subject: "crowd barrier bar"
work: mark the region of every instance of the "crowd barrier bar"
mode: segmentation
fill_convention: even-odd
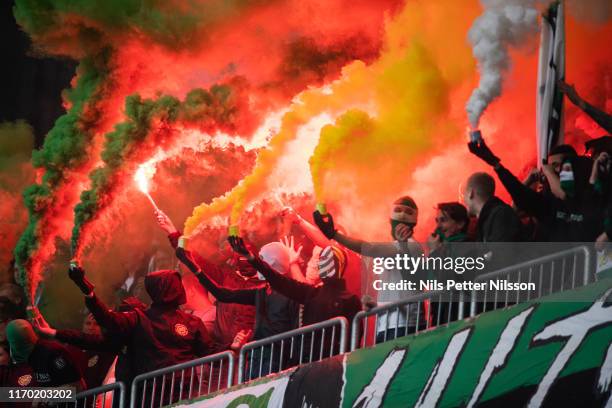
[[[295,329],[290,331],[247,343],[240,349],[238,365],[238,384],[269,374],[280,371],[292,365],[314,362],[318,353],[319,359],[339,354],[346,352],[347,331],[349,323],[345,317],[336,317],[331,319]],[[317,332],[321,332],[320,343],[315,351]],[[329,350],[325,350],[326,330],[330,345]],[[279,364],[275,366],[275,344],[276,346],[276,357]],[[299,351],[295,346],[299,340]],[[259,350],[259,354],[255,357],[255,350]],[[309,357],[304,361],[305,352]],[[249,370],[248,375],[245,376],[245,370]],[[339,344],[334,342],[339,337]],[[291,364],[291,358],[296,364]],[[338,353],[333,352],[337,347]]]
[[[399,301],[375,307],[371,309],[358,312],[352,320],[350,351],[372,345],[399,337],[420,332],[445,323],[463,319],[463,311],[464,293],[453,291],[429,291],[407,297]],[[368,329],[370,317],[374,317],[374,339]],[[399,328],[405,328],[403,333],[398,332]],[[376,342],[378,336],[383,338]],[[384,330],[378,330],[381,326]]]
[[[64,403],[58,404],[58,407],[65,408],[69,407],[88,408],[103,408],[110,404],[109,406],[117,408],[125,408],[125,384],[122,382],[115,382],[113,383],[107,384],[94,388],[86,390],[76,394],[76,402]],[[115,399],[118,393],[118,403]]]
[[[147,405],[151,408],[155,405],[161,406],[168,405],[193,398],[223,389],[231,387],[232,383],[235,361],[234,353],[229,350],[216,354],[185,362],[139,375],[133,380],[131,388],[130,408],[143,408]],[[146,403],[148,383],[152,384],[149,396],[149,404]],[[156,401],[156,392],[160,386],[160,400]],[[227,359],[226,376],[223,375],[224,363]],[[169,400],[168,404],[163,403],[167,395]],[[207,386],[203,380],[208,375]],[[225,383],[221,382],[223,377],[227,378]],[[188,391],[183,390],[188,384]],[[178,397],[175,401],[175,396],[178,391]],[[197,380],[197,389],[194,388]],[[217,370],[214,369],[217,362]],[[168,376],[170,380],[168,385]]]
[[[497,309],[566,290],[572,289],[589,284],[592,272],[592,253],[587,246],[583,245],[527,261],[476,277],[473,282],[480,282],[494,280],[502,277],[515,283],[536,283],[537,295],[531,296],[531,291],[527,290],[521,301],[521,291],[517,290],[511,295],[509,290],[493,290],[489,300],[489,291],[485,290],[482,302],[483,308],[479,313]],[[470,309],[470,316],[474,317],[477,313],[477,301],[474,291],[471,296]],[[578,264],[580,259],[584,259],[579,269]],[[488,309],[489,304],[493,309]]]

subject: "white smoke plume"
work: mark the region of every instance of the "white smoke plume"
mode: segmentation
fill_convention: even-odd
[[[477,61],[481,77],[478,87],[472,93],[466,107],[469,121],[472,128],[477,128],[480,119],[487,106],[497,97],[501,95],[503,76],[510,66],[509,47],[516,47],[523,44],[538,32],[538,11],[536,7],[537,0],[481,0],[484,10],[483,14],[476,19],[469,31],[468,38],[473,48],[473,54]]]

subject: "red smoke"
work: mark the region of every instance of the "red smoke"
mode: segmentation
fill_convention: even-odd
[[[357,59],[371,64],[381,53],[386,18],[392,18],[401,1],[292,0],[253,7],[204,27],[184,38],[175,47],[135,32],[111,32],[104,38],[111,48],[108,79],[103,88],[96,129],[86,164],[70,172],[54,196],[53,209],[44,216],[41,246],[31,267],[39,277],[55,252],[55,239],[68,240],[73,222],[73,209],[78,201],[80,192],[89,188],[88,172],[101,164],[99,157],[104,142],[103,135],[124,119],[124,99],[135,92],[148,99],[167,94],[182,99],[193,87],[208,88],[214,84],[237,80],[244,91],[239,112],[232,120],[233,128],[224,137],[244,145],[259,125],[274,112],[287,108],[293,97],[309,87],[325,85],[338,78],[342,67]],[[178,123],[163,137],[151,134],[138,152],[129,157],[106,196],[106,208],[83,232],[83,261],[107,296],[123,281],[131,265],[148,258],[154,248],[169,251],[165,238],[155,225],[150,205],[133,184],[132,176],[137,166],[155,156],[160,148],[168,153],[158,163],[157,172],[151,183],[151,194],[180,228],[194,206],[222,195],[248,174],[254,164],[256,151],[230,145],[182,146],[192,142],[188,131],[207,133]],[[489,107],[482,120],[482,131],[489,144],[511,170],[518,174],[528,162],[535,161],[535,108],[537,52],[527,55],[516,52],[513,56],[514,65],[501,97]],[[423,165],[412,174],[398,174],[406,188],[395,195],[413,194],[420,208],[417,238],[424,239],[433,229],[434,207],[437,202],[458,200],[460,183],[473,171],[492,171],[469,154],[465,145],[466,139],[456,135],[441,135],[446,147],[418,160]],[[610,74],[612,55],[603,48],[593,49],[601,38],[612,38],[612,24],[597,27],[579,24],[568,18],[567,31],[567,78],[584,97],[603,107],[612,97]],[[267,199],[245,212],[244,226],[247,236],[257,244],[263,244],[288,230],[276,217],[281,205]],[[389,239],[387,213],[374,212],[338,220],[353,234],[368,239]],[[445,78],[468,76],[472,79],[452,92],[449,122],[467,123],[463,107],[477,79],[477,73],[464,75],[472,67],[461,65],[444,74]],[[226,231],[226,220],[219,220],[218,227],[209,227],[194,244],[207,256],[223,260],[219,255]],[[598,130],[581,126],[589,120],[567,103],[566,127],[568,139],[576,144],[588,137],[598,136]],[[463,15],[447,20],[445,38],[463,39],[478,10],[474,0]],[[442,37],[437,44],[426,44],[436,59],[453,58],[465,50],[449,48]],[[310,195],[287,198],[309,220]],[[351,200],[328,204],[342,214],[351,214]],[[407,31],[431,30],[433,17],[425,14],[421,21],[423,27],[406,27]],[[55,50],[70,55],[82,55],[82,50],[69,49],[75,44],[67,43],[60,47]],[[507,200],[509,195],[499,186],[498,195]],[[59,35],[34,40],[53,42]],[[375,178],[375,168],[371,183],[386,183]],[[69,15],[67,23],[79,18]],[[387,203],[392,197],[380,197]]]

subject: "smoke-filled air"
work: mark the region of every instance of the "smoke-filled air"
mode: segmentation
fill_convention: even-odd
[[[28,157],[34,145],[27,123],[0,123],[0,259],[4,282],[11,273],[53,321],[69,320],[79,294],[66,281],[67,260],[75,257],[85,267],[101,295],[109,297],[141,263],[154,255],[171,267],[176,263],[166,238],[156,225],[153,206],[163,209],[200,253],[222,259],[228,227],[234,225],[257,246],[276,238],[288,228],[275,220],[284,206],[291,205],[308,220],[317,203],[325,203],[344,230],[369,241],[389,238],[388,215],[392,201],[409,193],[420,206],[416,237],[422,239],[431,233],[436,203],[457,200],[461,182],[485,165],[466,154],[467,128],[479,127],[510,169],[520,174],[525,161],[535,158],[535,93],[537,78],[537,45],[541,15],[550,3],[542,0],[378,0],[276,0],[272,1],[180,0],[163,1],[17,0],[14,9],[16,21],[32,40],[33,54],[73,59],[79,64],[71,85],[62,95],[65,111],[46,136],[42,147]],[[604,105],[612,100],[611,52],[587,52],[598,39],[612,36],[610,2],[589,0],[580,8],[577,0],[567,2],[567,79]],[[566,137],[576,142],[603,135],[575,106],[566,107]],[[62,304],[46,305],[46,298],[66,299]]]

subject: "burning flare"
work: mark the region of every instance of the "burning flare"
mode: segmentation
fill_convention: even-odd
[[[155,175],[156,169],[153,162],[149,161],[139,166],[134,176],[134,179],[137,185],[139,190],[146,196],[156,211],[160,210],[151,196],[149,192],[149,184],[154,175]]]

